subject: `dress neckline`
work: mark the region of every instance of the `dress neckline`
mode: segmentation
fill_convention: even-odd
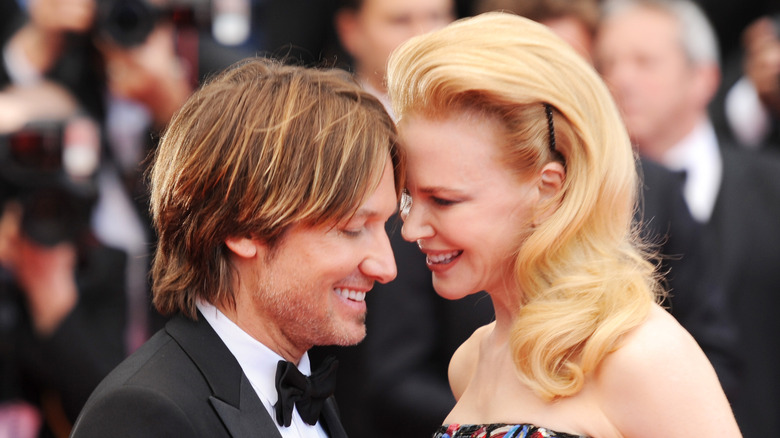
[[[526,423],[513,424],[505,423],[492,423],[490,424],[446,424],[439,427],[434,435],[434,438],[588,438],[588,436],[555,431],[550,429]]]

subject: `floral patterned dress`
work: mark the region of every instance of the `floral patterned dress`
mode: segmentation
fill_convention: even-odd
[[[558,432],[528,424],[493,424],[471,425],[450,424],[441,426],[434,433],[433,438],[589,438],[585,436]]]

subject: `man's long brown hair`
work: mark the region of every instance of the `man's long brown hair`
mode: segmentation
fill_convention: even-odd
[[[317,225],[335,223],[353,214],[377,186],[388,158],[392,159],[396,174],[396,189],[399,194],[403,177],[394,124],[379,102],[360,88],[345,71],[311,69],[254,57],[233,66],[195,92],[172,119],[156,153],[150,174],[152,214],[159,241],[152,269],[154,305],[163,315],[180,311],[192,318],[196,317],[196,299],[234,304],[233,274],[224,240],[229,237],[251,237],[273,246],[292,224]]]

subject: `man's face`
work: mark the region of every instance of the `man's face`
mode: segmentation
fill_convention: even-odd
[[[698,111],[699,99],[692,98],[690,93],[696,88],[691,84],[696,80],[695,69],[684,53],[677,24],[673,18],[661,12],[640,7],[621,13],[604,21],[600,29],[595,52],[596,65],[610,88],[622,112],[628,131],[641,149],[644,145],[657,143],[657,136],[672,130],[691,119],[691,114]]]
[[[250,292],[252,305],[264,332],[274,338],[269,346],[283,355],[289,350],[294,357],[314,345],[354,345],[365,337],[366,294],[376,281],[387,283],[396,277],[396,266],[385,227],[386,222],[396,209],[396,198],[392,167],[389,160],[376,190],[359,209],[355,216],[337,224],[318,227],[295,226],[288,230],[273,250],[260,251],[253,261],[254,287]]]
[[[454,19],[454,6],[452,0],[366,0],[355,17],[355,29],[352,46],[353,55],[358,63],[361,74],[371,75],[381,81],[384,78],[387,60],[394,49],[411,37],[443,27]]]

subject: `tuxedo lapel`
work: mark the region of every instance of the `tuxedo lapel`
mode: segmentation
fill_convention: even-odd
[[[240,367],[236,359],[199,312],[197,321],[192,321],[179,315],[166,325],[166,332],[177,342],[199,369],[212,391],[209,401],[229,431],[233,438],[262,436],[282,438],[279,431]]]
[[[330,438],[347,438],[347,435],[340,420],[339,415],[338,408],[335,401],[335,397],[331,396],[326,400],[321,413],[320,420],[325,430],[327,431]]]
[[[723,170],[722,179],[711,219],[707,225],[710,234],[703,240],[717,242],[717,247],[705,247],[705,253],[716,260],[715,271],[710,273],[729,282],[728,284],[721,282],[728,290],[738,285],[730,283],[733,273],[744,272],[743,264],[749,258],[745,256],[751,252],[750,241],[745,234],[753,231],[745,228],[745,213],[751,211],[751,206],[742,204],[750,194],[746,192],[748,185],[744,183],[746,178],[744,166],[740,165],[739,155],[732,155],[729,150],[722,150],[721,154],[724,162]]]
[[[234,438],[243,437],[256,437],[261,430],[264,437],[270,437],[280,438],[282,437],[272,419],[262,405],[255,392],[245,375],[242,374],[241,379],[240,402],[238,408],[213,396],[208,399]]]

